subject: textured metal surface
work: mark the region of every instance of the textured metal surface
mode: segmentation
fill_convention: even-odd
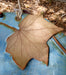
[[[49,47],[49,65],[47,66],[42,62],[38,61],[34,59],[31,60],[28,64],[25,70],[21,70],[15,63],[12,59],[13,58],[9,55],[11,54],[8,54],[5,50],[7,45],[6,41],[7,37],[14,33],[12,29],[11,31],[11,29],[4,26],[0,24],[0,75],[66,75],[66,56],[64,52],[62,50],[56,43],[52,37],[47,43]],[[18,25],[20,22],[21,21],[16,21],[15,18],[16,14],[15,16],[15,13],[5,13],[4,12],[5,16],[4,18],[0,18],[0,22],[2,22],[18,29],[19,29]],[[61,44],[62,44],[65,49],[66,49],[66,36],[62,33],[60,33],[56,35],[55,36]],[[26,15],[27,14],[23,14],[22,18],[24,18]]]

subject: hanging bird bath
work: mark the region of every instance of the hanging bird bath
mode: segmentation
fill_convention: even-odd
[[[30,60],[25,69],[23,70],[14,62],[11,55],[9,54],[11,53],[6,52],[7,42],[6,43],[7,38],[13,34],[14,33],[14,29],[15,29],[19,30],[19,26],[18,26],[23,19],[27,16],[27,14],[23,14],[21,19],[19,20],[14,19],[16,18],[16,14],[14,13],[3,13],[2,15],[4,16],[0,17],[0,75],[45,75],[43,74],[48,75],[56,75],[60,74],[61,75],[65,75],[66,73],[66,51],[63,50],[66,50],[66,36],[62,33],[64,32],[57,33],[59,34],[54,35],[54,37],[50,38],[47,42],[47,43],[49,47],[49,63],[47,67],[46,64],[41,61],[39,61],[35,59]],[[59,41],[60,45],[58,45],[58,41]],[[55,36],[56,38],[56,39],[54,38]],[[62,45],[62,47],[59,46]]]

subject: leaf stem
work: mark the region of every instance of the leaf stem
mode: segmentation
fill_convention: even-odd
[[[5,26],[15,31],[17,30],[17,29],[8,25],[4,23],[0,22],[0,26],[1,25]]]

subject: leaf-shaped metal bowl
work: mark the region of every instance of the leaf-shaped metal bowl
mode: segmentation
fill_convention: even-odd
[[[43,62],[33,59],[28,63],[27,67],[23,70],[20,69],[15,63],[12,58],[10,54],[5,51],[7,43],[6,42],[6,41],[8,37],[9,36],[14,33],[14,31],[8,27],[1,24],[0,25],[0,75],[45,75],[43,74],[48,75],[56,75],[60,74],[61,75],[65,75],[66,73],[66,56],[64,52],[63,51],[55,41],[52,37],[47,43],[49,47],[49,64],[47,67]],[[0,18],[0,22],[3,23],[4,23],[15,28],[19,29],[18,24],[22,21],[20,20],[21,21],[16,21],[15,18],[16,17],[15,13],[4,13],[5,16],[2,18]],[[55,35],[55,36],[59,42],[60,42],[65,49],[66,49],[66,37],[62,32]],[[25,16],[26,17],[27,14],[23,14],[22,16],[22,20]]]

